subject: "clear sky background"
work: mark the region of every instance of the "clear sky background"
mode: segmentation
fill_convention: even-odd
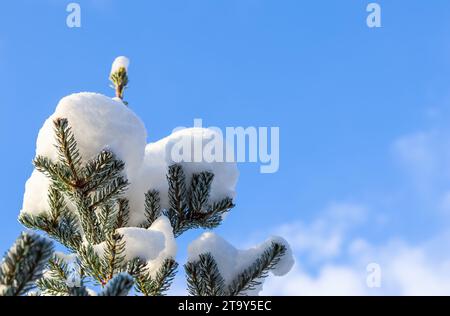
[[[130,84],[126,97],[131,107],[144,121],[151,141],[162,138],[178,126],[191,126],[194,118],[202,118],[205,126],[280,126],[280,171],[274,174],[260,174],[258,164],[241,164],[236,207],[217,232],[234,244],[243,248],[262,241],[270,234],[281,234],[292,243],[298,262],[289,277],[282,279],[271,278],[265,288],[267,294],[450,294],[450,2],[446,0],[377,1],[382,7],[382,29],[369,29],[366,24],[366,6],[371,1],[305,0],[232,0],[152,1],[78,0],[82,10],[82,28],[72,30],[66,26],[66,6],[71,1],[55,0],[3,1],[0,11],[0,131],[2,179],[0,183],[0,249],[6,250],[22,229],[16,218],[21,207],[25,182],[31,173],[37,132],[63,96],[80,91],[93,91],[111,95],[108,78],[111,63],[117,55],[126,55],[131,59]],[[366,287],[366,265],[373,261],[382,268],[382,288]],[[179,259],[182,263],[187,243],[201,233],[197,230],[182,237]],[[176,289],[182,288],[182,280],[177,280]]]

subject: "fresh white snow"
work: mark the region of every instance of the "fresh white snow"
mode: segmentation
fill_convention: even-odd
[[[162,215],[155,221],[149,229],[157,232],[161,232],[164,237],[164,242],[163,249],[158,255],[155,259],[148,261],[147,266],[150,276],[154,277],[165,260],[170,258],[175,259],[177,252],[177,246],[173,232],[172,227],[168,218]]]
[[[130,62],[128,58],[124,56],[120,56],[116,58],[112,64],[111,70],[111,74],[116,72],[121,68],[126,68],[124,69],[128,71],[128,69]]]
[[[55,251],[54,256],[64,261],[67,264],[72,264],[76,261],[77,257],[76,254],[72,253],[68,254],[61,252],[56,252]]]
[[[36,170],[33,170],[32,174],[25,184],[25,191],[23,200],[23,204],[22,208],[21,213],[24,212],[30,215],[37,216],[45,213],[51,211],[48,202],[48,192],[50,181],[45,175],[41,173]]]
[[[217,161],[208,162],[203,159],[196,161],[191,160],[187,161],[178,160],[177,153],[173,154],[184,144],[186,149],[191,151],[188,153],[182,153],[184,157],[189,157],[193,158],[197,156],[204,158],[199,151],[207,151],[207,146],[216,140],[218,144],[222,144],[221,150],[225,150],[222,136],[212,129],[200,128],[186,128],[178,131],[156,142],[148,144],[145,149],[145,156],[137,178],[130,179],[131,183],[129,195],[132,213],[130,222],[137,224],[144,220],[144,194],[149,190],[157,190],[160,194],[161,204],[162,208],[167,208],[169,204],[168,195],[168,185],[166,177],[168,167],[173,164],[178,163],[182,165],[186,175],[186,183],[188,188],[193,174],[205,171],[210,171],[215,175],[211,187],[210,198],[210,202],[215,202],[227,197],[235,198],[236,194],[236,187],[239,175],[236,163],[232,163]],[[198,147],[194,144],[200,144]]]
[[[177,250],[177,246],[174,237],[172,228],[168,219],[162,215],[153,223],[151,227],[147,229],[134,227],[121,228],[116,231],[124,236],[124,240],[126,244],[125,251],[125,258],[127,261],[138,258],[147,262],[149,270],[153,276],[166,258],[175,258]]]
[[[39,132],[36,148],[36,155],[42,155],[56,161],[58,156],[55,138],[53,121],[58,118],[67,118],[73,132],[81,155],[84,161],[94,158],[97,154],[106,149],[114,152],[118,158],[126,162],[126,169],[130,172],[139,168],[143,160],[147,134],[144,124],[128,107],[103,95],[95,93],[83,92],[64,97],[58,104],[54,113],[48,118]]]
[[[123,228],[119,228],[117,232],[122,235],[125,242],[125,260],[129,261],[135,258],[139,258],[144,261],[148,261],[156,259],[159,255],[164,249],[165,243],[165,238],[163,233],[159,231],[148,229],[133,227],[127,227]]]
[[[168,187],[166,175],[169,166],[175,163],[182,164],[186,173],[188,186],[193,173],[204,171],[210,171],[215,175],[211,188],[210,201],[214,202],[227,197],[234,198],[236,194],[236,186],[239,174],[236,163],[231,163],[219,161],[207,161],[208,157],[203,155],[212,143],[218,144],[220,150],[226,151],[222,135],[211,129],[201,128],[189,128],[178,131],[154,143],[146,144],[146,138],[147,132],[141,120],[127,107],[119,100],[115,100],[100,94],[84,92],[67,96],[60,101],[55,111],[45,122],[38,135],[36,150],[36,155],[42,155],[56,161],[59,156],[55,147],[55,138],[53,122],[56,118],[66,118],[69,122],[78,145],[79,150],[84,162],[94,157],[100,152],[105,149],[113,151],[126,165],[126,175],[130,182],[130,186],[125,196],[130,200],[131,211],[130,216],[130,226],[137,226],[145,220],[144,205],[144,194],[149,190],[156,190],[160,191],[161,205],[164,209],[168,207]],[[42,174],[34,172],[26,186],[22,211],[36,215],[48,210],[47,193],[49,182]],[[185,157],[191,157],[191,160],[180,160],[180,152]],[[187,141],[189,146],[185,146]]]

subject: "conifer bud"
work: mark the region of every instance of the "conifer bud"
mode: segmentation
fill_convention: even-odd
[[[124,56],[118,56],[114,61],[111,68],[110,76],[110,80],[113,84],[113,87],[115,90],[116,97],[123,100],[124,95],[124,91],[128,84],[128,73],[127,75],[129,64],[129,59]]]

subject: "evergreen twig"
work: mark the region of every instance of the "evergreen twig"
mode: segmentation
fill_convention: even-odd
[[[70,277],[70,273],[68,265],[64,260],[55,256],[49,260],[48,265],[48,270],[41,279],[39,279],[36,283],[43,295],[64,296],[70,296],[70,290],[67,281]]]
[[[22,233],[18,238],[13,246],[9,250],[4,257],[0,267],[0,284],[1,291],[0,296],[17,296],[25,294],[35,286],[34,282],[41,277],[47,260],[49,259],[53,252],[53,247],[52,243],[44,238],[34,234]]]
[[[188,262],[185,266],[188,284],[188,290],[191,295],[204,296],[220,296],[225,295],[225,282],[219,271],[216,261],[210,253],[206,253],[199,256],[199,260],[192,262]]]
[[[149,190],[145,195],[145,210],[146,222],[141,226],[147,228],[149,227],[160,217],[161,213],[160,201],[159,192],[155,190]]]
[[[124,97],[124,91],[127,86],[129,82],[127,71],[124,67],[120,67],[118,70],[110,75],[110,80],[113,84],[115,88],[116,93],[116,97],[120,98],[122,101]]]
[[[173,228],[174,235],[177,236],[190,229],[201,228],[207,228],[209,229],[217,227],[222,221],[224,214],[234,207],[234,205],[231,198],[226,198],[212,203],[212,205],[208,205],[209,194],[214,175],[209,172],[204,172],[193,174],[189,190],[186,189],[186,178],[182,166],[177,163],[169,167],[167,178],[169,186],[169,207],[164,213],[169,219]]]
[[[254,263],[235,278],[228,287],[228,295],[232,296],[245,295],[247,291],[254,290],[256,286],[260,285],[263,279],[267,277],[270,270],[274,269],[286,252],[286,246],[279,243],[273,242],[260,256]]]
[[[109,281],[105,288],[99,295],[102,296],[126,296],[133,286],[134,282],[133,283],[133,278],[127,273],[120,273],[115,276],[111,281]]]
[[[153,277],[151,276],[145,263],[136,258],[128,271],[135,278],[137,291],[141,292],[145,296],[160,296],[164,295],[166,291],[168,291],[172,283],[175,276],[178,265],[172,258],[167,258]]]

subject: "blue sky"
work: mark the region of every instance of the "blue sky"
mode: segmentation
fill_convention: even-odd
[[[67,0],[33,1],[18,0],[3,3],[0,15],[0,79],[1,92],[0,142],[4,151],[0,157],[4,180],[0,184],[2,206],[0,248],[6,250],[22,228],[16,219],[21,206],[25,182],[31,173],[37,133],[45,119],[51,114],[59,99],[73,92],[94,91],[112,95],[107,78],[112,60],[120,54],[131,58],[130,83],[127,98],[131,107],[145,122],[151,142],[161,138],[178,126],[190,126],[195,118],[202,118],[205,126],[280,126],[280,171],[274,174],[259,174],[259,165],[241,164],[236,208],[217,232],[236,245],[262,241],[269,233],[283,232],[286,238],[299,239],[300,246],[294,247],[298,263],[292,275],[320,292],[324,267],[344,268],[360,281],[365,279],[363,252],[351,253],[355,242],[363,241],[371,246],[367,260],[386,262],[388,278],[401,280],[392,267],[392,241],[404,251],[423,251],[424,257],[439,257],[429,244],[447,234],[450,218],[450,165],[445,161],[450,155],[446,145],[450,144],[450,3],[445,0],[377,1],[382,7],[382,29],[369,29],[365,22],[367,1],[312,0],[308,1],[241,0],[151,1],[79,0],[82,10],[82,28],[72,30],[65,25]],[[422,282],[433,285],[429,276],[411,283],[387,280],[387,293],[404,294]],[[319,249],[334,235],[339,235],[338,249],[325,256]],[[424,262],[419,271],[441,271],[430,268],[448,263],[448,258],[437,258],[432,262]],[[295,233],[302,230],[317,235],[318,244]],[[192,232],[183,239],[182,248],[200,232]],[[293,284],[291,293],[304,293]],[[338,294],[347,292],[331,286]]]

